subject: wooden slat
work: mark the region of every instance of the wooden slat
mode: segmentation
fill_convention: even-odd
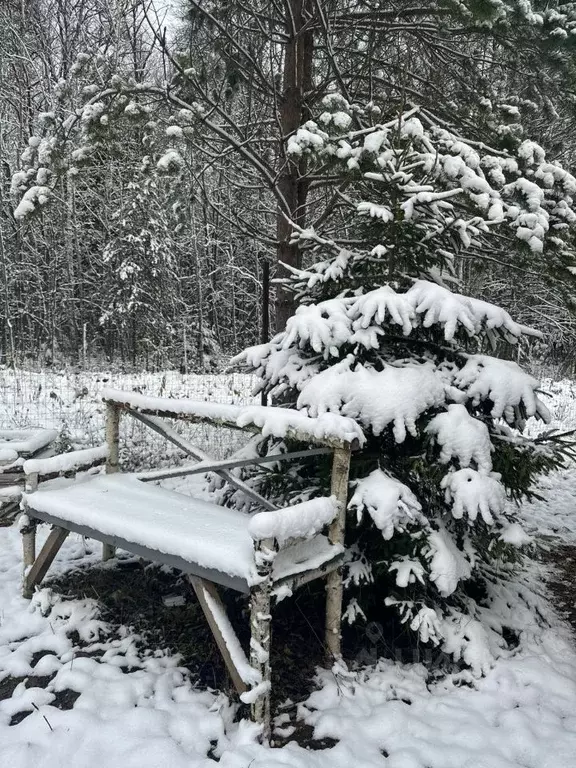
[[[20,499],[12,501],[0,503],[0,527],[6,527],[12,525],[13,520],[20,510]]]
[[[169,441],[178,447],[188,455],[200,461],[207,462],[212,459],[200,449],[192,445],[167,424],[160,419],[144,415],[138,411],[128,410],[128,412],[131,416],[162,436]],[[270,510],[277,510],[276,506],[252,489],[245,483],[232,475],[229,471],[225,470],[218,470],[217,474],[265,509]]]
[[[131,405],[128,398],[132,393],[126,392],[128,401],[117,398],[112,399],[107,397],[103,398],[104,402],[111,403],[124,410],[150,417],[156,417],[172,419],[196,423],[209,423],[217,426],[256,433],[261,433],[261,428],[252,423],[241,426],[237,424],[235,419],[220,418],[201,414],[185,413],[170,409]],[[305,429],[289,428],[286,432],[285,437],[307,443],[335,448],[343,448],[347,442],[335,436],[318,437]],[[353,447],[358,447],[355,440]],[[179,401],[174,400],[176,406]]]
[[[0,472],[0,487],[5,486],[16,485],[18,484],[23,485],[25,476],[24,475],[23,470],[18,472],[14,471],[4,473]]]
[[[280,461],[286,461],[318,455],[326,455],[332,453],[332,449],[326,448],[315,448],[306,450],[245,459],[232,459],[216,461],[203,460],[196,464],[159,470],[154,470],[138,474],[138,478],[144,482],[159,480],[182,476],[211,472],[219,472],[226,469],[237,468],[252,465],[258,465]]]
[[[104,458],[97,459],[76,465],[74,467],[63,470],[57,470],[50,472],[34,473],[40,475],[42,482],[45,482],[62,477],[73,477],[79,473],[86,472],[106,463]]]
[[[23,596],[29,599],[32,597],[34,586],[42,581],[54,559],[68,535],[70,531],[56,526],[49,535],[42,549],[24,580]]]
[[[217,618],[212,611],[209,603],[206,598],[206,592],[217,605],[225,617],[226,612],[215,584],[195,576],[190,576],[189,579],[197,597],[228,671],[237,692],[241,694],[247,690],[247,686],[235,664],[220,627]],[[228,630],[233,632],[232,626],[229,624]]]
[[[333,571],[339,568],[344,561],[345,553],[340,553],[326,562],[319,567],[314,569],[303,571],[294,575],[286,576],[273,581],[273,586],[274,590],[283,585],[286,585],[293,591],[310,582],[320,578],[324,578]]]

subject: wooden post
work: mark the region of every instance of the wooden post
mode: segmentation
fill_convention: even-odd
[[[119,471],[119,434],[120,408],[113,403],[106,403],[106,441],[109,451],[105,470],[107,474],[112,474]],[[115,547],[104,542],[102,553],[103,560],[106,561],[115,556]]]
[[[250,627],[251,631],[250,650],[250,664],[257,672],[261,681],[261,687],[259,695],[251,702],[251,720],[262,725],[262,739],[266,742],[270,741],[271,731],[270,691],[271,685],[271,666],[270,661],[271,639],[271,605],[272,571],[275,549],[275,543],[273,539],[267,539],[255,543],[255,560],[259,581],[251,590],[250,609]]]
[[[31,519],[28,524],[21,529],[23,550],[23,559],[24,575],[26,575],[27,569],[34,564],[36,553],[36,526]],[[25,492],[32,493],[37,490],[39,477],[38,473],[32,473],[26,477]]]
[[[332,544],[344,544],[349,471],[350,463],[350,446],[334,449],[331,482],[331,494],[335,496],[339,504],[339,512],[329,529],[329,539]],[[341,624],[343,591],[342,580],[342,568],[340,567],[331,572],[327,577],[326,586],[326,619],[325,640],[327,653],[333,659],[341,657]]]

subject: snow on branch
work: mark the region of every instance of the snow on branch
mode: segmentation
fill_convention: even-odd
[[[320,370],[318,364],[301,355],[298,349],[290,348],[285,349],[279,348],[273,342],[252,347],[245,350],[230,362],[234,363],[241,363],[257,372],[258,376],[274,387],[275,394],[279,396],[288,389],[293,388],[299,391],[310,378]]]
[[[399,444],[405,440],[407,432],[416,436],[416,420],[429,408],[442,406],[445,401],[445,388],[433,365],[417,364],[398,368],[389,366],[380,371],[360,365],[352,370],[353,357],[349,356],[344,360],[323,371],[309,380],[302,389],[297,402],[298,408],[307,408],[311,416],[320,416],[328,412],[341,413],[354,419],[378,436],[387,426],[392,425],[395,439]]]
[[[493,450],[488,429],[484,423],[470,415],[463,404],[450,404],[445,412],[439,414],[432,418],[425,431],[434,437],[441,448],[440,462],[447,463],[453,458],[457,459],[461,467],[469,467],[472,461],[481,472],[490,472],[492,468],[491,454]]]
[[[323,128],[311,119],[288,140],[287,154],[297,157],[307,156],[321,167],[327,162],[340,164],[346,173],[352,172],[369,184],[361,185],[355,198],[353,188],[348,194],[348,204],[358,215],[371,217],[381,231],[381,246],[383,254],[395,248],[394,225],[407,221],[413,222],[429,245],[442,242],[452,259],[456,252],[480,242],[494,227],[511,232],[535,254],[541,253],[548,243],[553,247],[561,246],[562,231],[576,222],[575,202],[576,178],[558,165],[547,161],[544,150],[533,142],[525,142],[519,146],[514,156],[462,138],[426,119],[413,109],[383,124],[377,124],[359,131],[348,131],[349,121],[342,118],[352,115],[355,108],[342,99],[336,113],[324,112],[320,118]],[[315,239],[313,229],[299,232],[302,239]]]
[[[522,370],[516,363],[484,355],[471,355],[465,365],[454,378],[455,385],[465,391],[467,396],[475,405],[489,398],[493,403],[491,414],[494,418],[504,417],[508,423],[521,423],[525,420],[519,410],[521,406],[524,410],[527,417],[536,416],[546,423],[550,421],[550,414],[547,408],[539,399],[536,394],[539,384],[538,380]]]
[[[282,347],[286,348],[296,344],[300,346],[308,342],[313,350],[326,356],[330,354],[336,356],[340,347],[345,343],[349,342],[351,335],[351,323],[347,310],[347,301],[343,299],[334,299],[316,304],[299,306],[295,314],[288,320],[285,333],[282,342]]]
[[[52,194],[51,189],[44,185],[33,185],[25,192],[14,211],[14,218],[19,220],[24,218],[31,213],[48,202]]]
[[[462,519],[465,513],[471,522],[475,522],[479,513],[486,525],[492,525],[496,517],[503,511],[506,499],[505,490],[500,480],[501,476],[497,473],[481,473],[469,468],[464,468],[446,475],[441,482],[441,486],[445,491],[446,502],[452,504],[452,514],[455,519]]]
[[[470,335],[479,335],[485,330],[500,330],[510,340],[514,341],[525,332],[533,336],[541,337],[540,332],[525,327],[515,322],[505,310],[490,303],[455,293],[444,287],[428,281],[417,280],[406,294],[406,298],[413,307],[416,314],[422,316],[423,327],[430,327],[435,324],[444,325],[444,335],[447,342],[453,339],[458,326],[462,326]]]
[[[352,320],[352,327],[355,333],[351,341],[358,340],[366,346],[377,346],[377,344],[367,344],[360,334],[371,326],[381,326],[387,320],[402,327],[403,335],[408,336],[411,332],[415,323],[415,317],[414,306],[406,294],[398,294],[389,284],[371,291],[357,298],[348,310]]]
[[[358,344],[367,349],[378,349],[381,340],[398,327],[404,336],[409,336],[422,325],[428,327],[439,325],[444,328],[445,340],[452,341],[458,328],[462,328],[471,336],[479,336],[491,332],[499,332],[507,341],[516,341],[521,334],[542,335],[515,322],[506,311],[490,303],[455,293],[435,283],[419,280],[405,293],[395,291],[389,284],[355,297],[340,297],[316,303],[301,305],[287,323],[286,330],[274,337],[270,343],[249,348],[233,359],[232,363],[242,363],[259,372],[272,386],[284,378],[290,386],[301,390],[312,373],[317,373],[318,367],[299,351],[308,347],[326,360],[337,357],[343,347]]]
[[[444,527],[439,530],[430,533],[427,540],[427,557],[430,562],[430,579],[436,586],[441,595],[445,597],[449,596],[457,589],[459,582],[469,578],[472,571],[472,564],[466,555],[458,547],[451,535]]]
[[[405,485],[380,469],[376,469],[367,476],[357,481],[355,491],[349,503],[349,509],[356,509],[359,523],[364,511],[369,514],[385,540],[390,540],[396,532],[403,532],[409,524],[426,524],[426,519],[422,513],[421,505],[411,490]]]

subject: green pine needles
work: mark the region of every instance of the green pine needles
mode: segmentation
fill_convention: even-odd
[[[287,154],[315,177],[341,177],[330,216],[314,227],[293,229],[310,267],[293,271],[289,283],[299,298],[296,313],[269,343],[248,349],[236,359],[260,377],[260,386],[274,401],[304,410],[312,416],[335,412],[358,420],[367,441],[354,458],[350,490],[348,540],[349,618],[394,610],[417,642],[429,643],[481,673],[504,643],[499,629],[483,618],[499,586],[530,540],[517,521],[517,502],[530,497],[537,476],[559,466],[571,449],[564,436],[531,439],[521,434],[529,418],[549,421],[548,411],[538,395],[539,382],[515,362],[496,357],[499,347],[541,334],[516,322],[504,309],[460,292],[464,264],[484,257],[540,261],[549,252],[568,270],[573,263],[572,234],[576,180],[559,166],[548,162],[541,148],[528,141],[519,146],[515,157],[472,144],[431,123],[415,109],[385,121],[374,104],[360,111],[335,95],[325,100],[325,112],[299,129],[288,141]],[[252,479],[285,500],[312,496],[319,488],[310,487],[310,467],[304,462],[287,475],[259,474]],[[260,450],[279,450],[268,442]]]

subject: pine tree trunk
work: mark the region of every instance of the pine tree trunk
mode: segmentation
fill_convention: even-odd
[[[308,0],[289,0],[286,21],[286,31],[289,38],[285,51],[283,86],[279,111],[283,138],[292,133],[308,118],[308,108],[305,101],[306,94],[310,92],[312,83],[312,68],[314,45],[313,33],[305,28],[306,19],[311,17],[313,4]],[[279,189],[288,206],[290,219],[303,226],[305,216],[305,210],[308,184],[302,177],[302,162],[294,162],[286,158],[283,146],[280,151],[284,159],[279,181]],[[279,208],[277,216],[277,236],[278,240],[277,253],[278,265],[276,277],[281,278],[290,273],[282,264],[298,268],[300,264],[300,253],[298,248],[290,243],[292,229],[284,211]],[[275,309],[276,331],[282,330],[294,310],[293,296],[280,285],[277,289]]]

